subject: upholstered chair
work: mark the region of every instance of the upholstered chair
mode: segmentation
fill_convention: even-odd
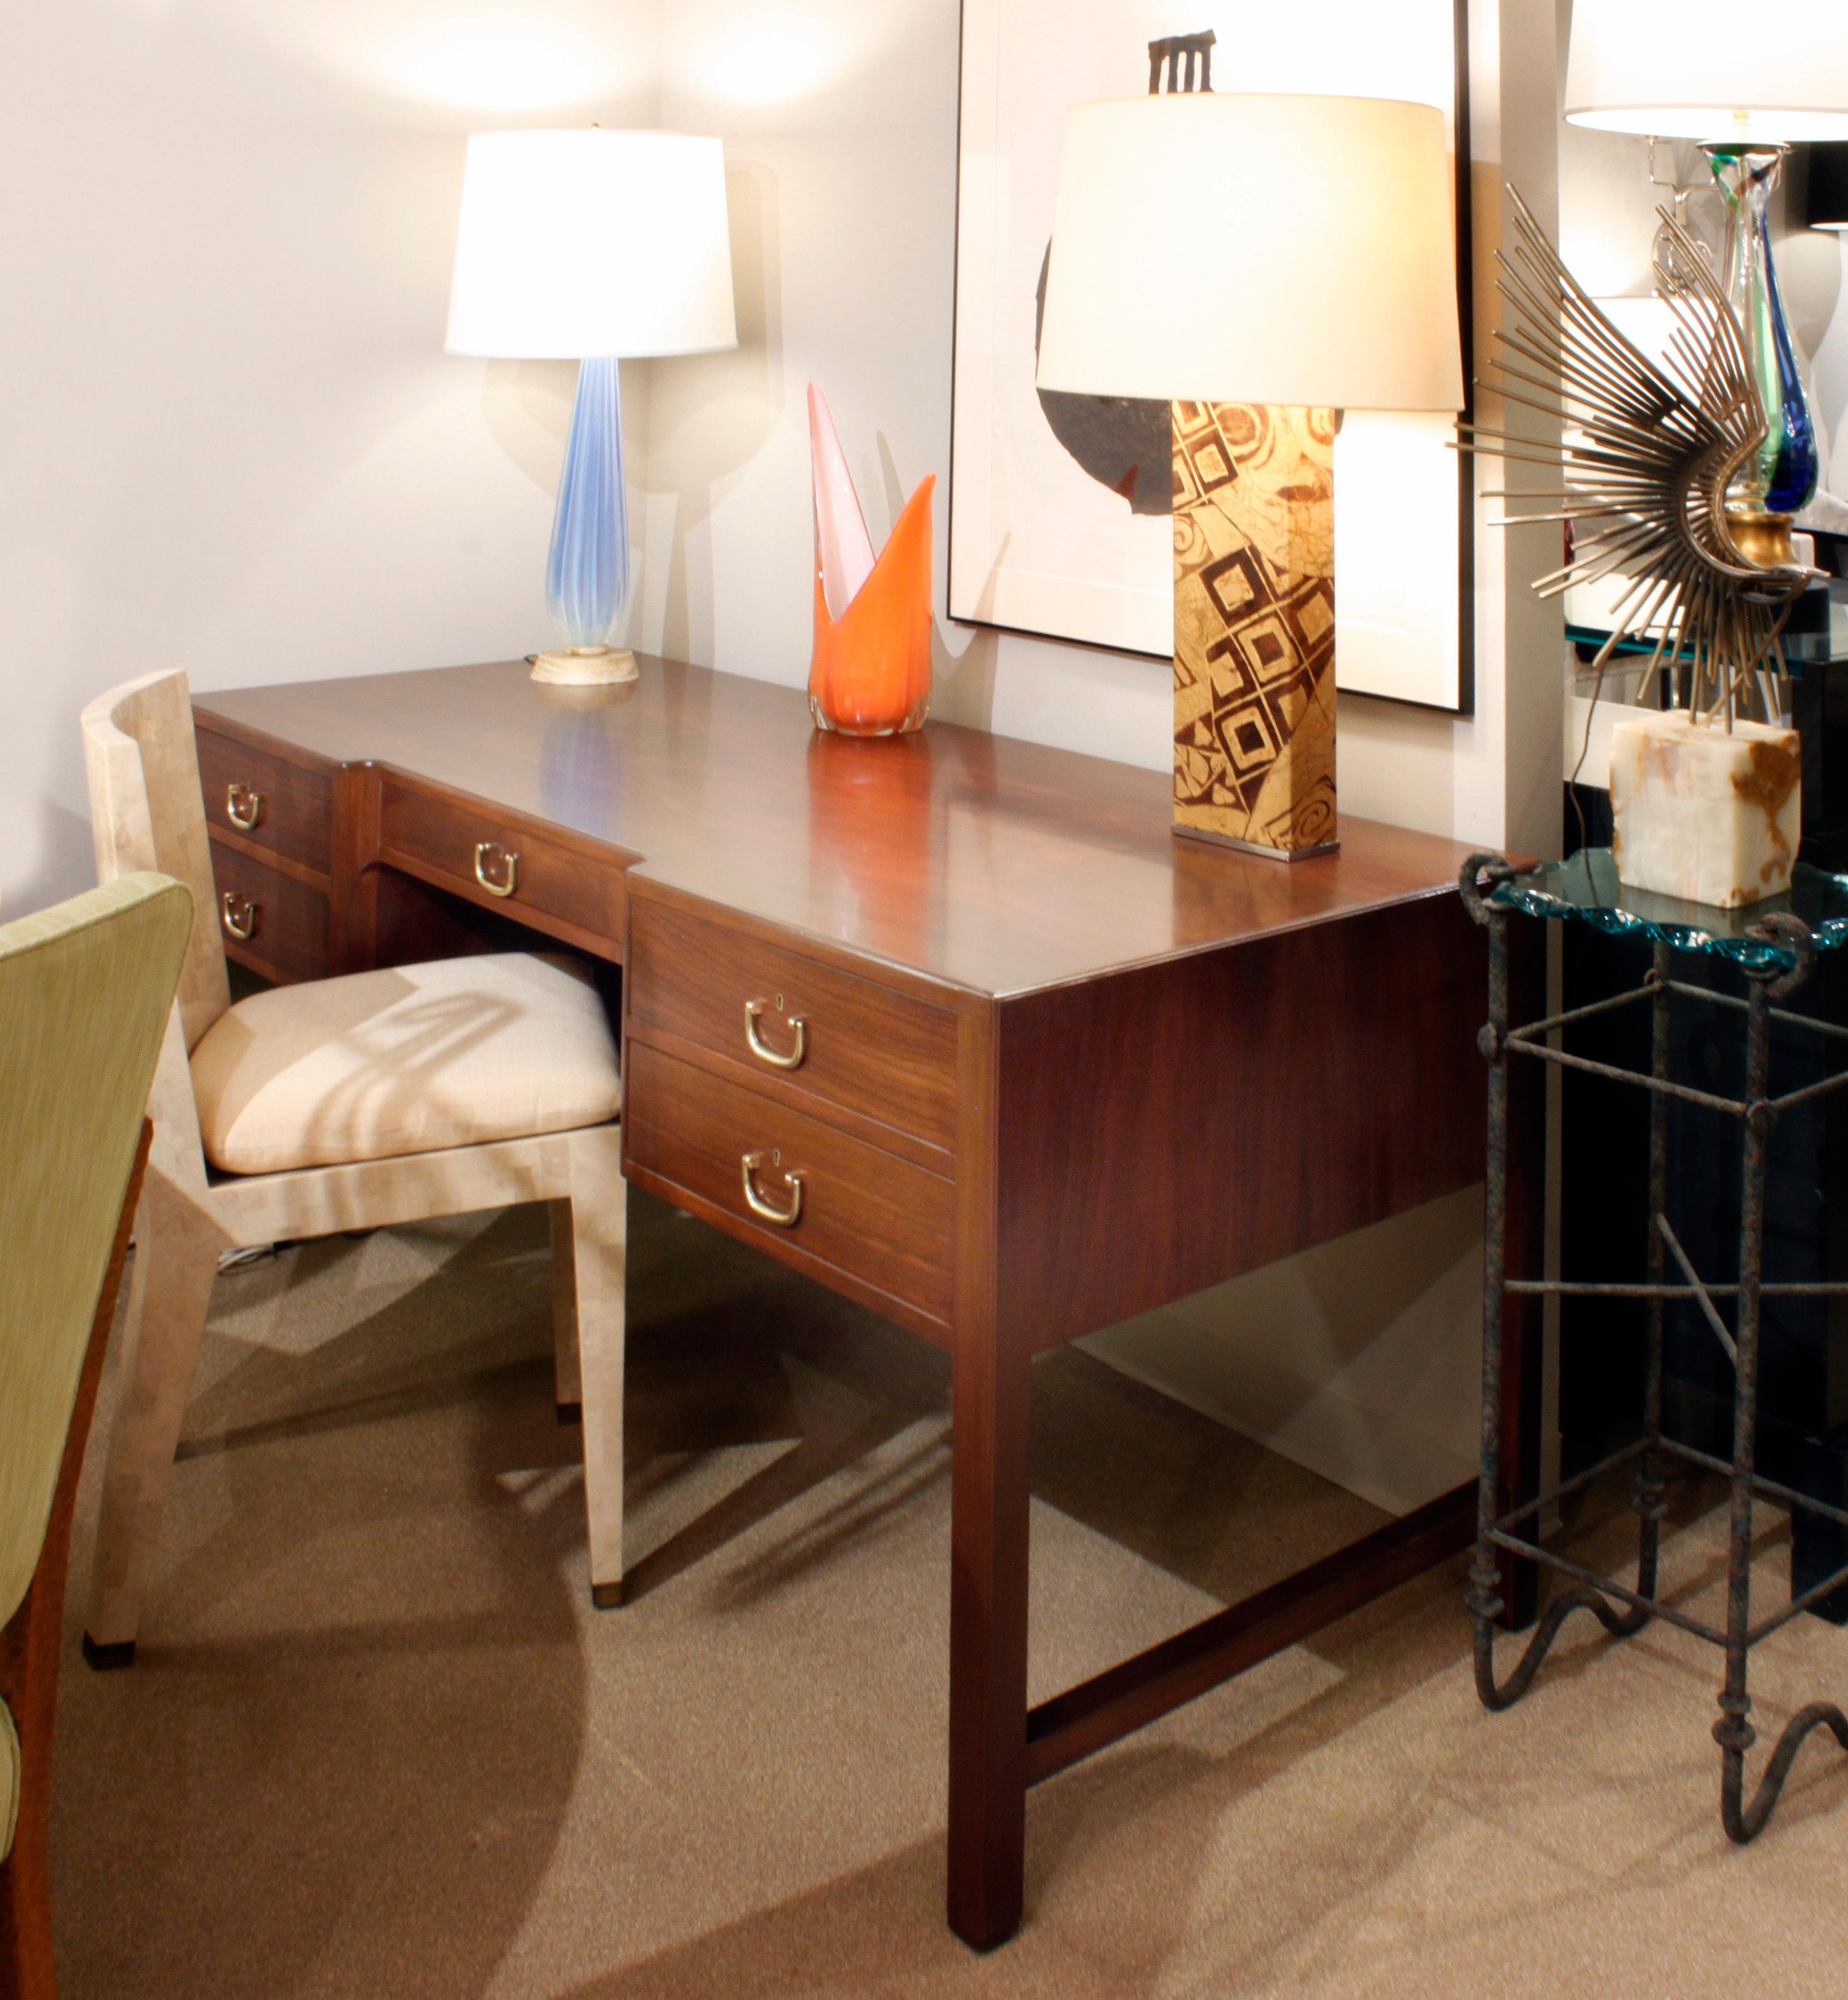
[[[51,2000],[56,1991],[47,1847],[51,1751],[71,1511],[148,1141],[144,1113],[190,928],[191,903],[185,888],[164,877],[135,873],[47,911],[0,927],[0,2000]]]
[[[518,953],[477,956],[274,988],[231,1004],[185,676],[175,671],[150,675],[98,698],[81,720],[99,875],[156,865],[192,887],[198,906],[179,992],[153,1089],[154,1147],[140,1207],[125,1339],[125,1386],[109,1446],[85,1652],[95,1666],[131,1661],[175,1457],[218,1262],[226,1251],[529,1202],[550,1204],[554,1262],[553,1301],[560,1405],[581,1404],[591,1583],[599,1605],[619,1601],[622,1572],[625,1220],[616,1048],[599,994],[569,960]]]

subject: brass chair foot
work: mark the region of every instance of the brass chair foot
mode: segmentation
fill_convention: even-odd
[[[582,1405],[581,1401],[558,1402],[555,1406],[556,1421],[561,1427],[580,1425],[582,1421]]]
[[[593,1606],[601,1611],[620,1608],[623,1600],[623,1586],[620,1582],[613,1584],[593,1585],[591,1594]]]

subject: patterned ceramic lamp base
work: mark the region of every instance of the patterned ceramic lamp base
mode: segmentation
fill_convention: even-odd
[[[1327,852],[1337,847],[1332,411],[1177,401],[1173,405],[1175,495],[1175,831],[1289,860]]]

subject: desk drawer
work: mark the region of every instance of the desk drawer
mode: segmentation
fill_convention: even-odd
[[[955,1144],[957,1021],[955,1013],[660,902],[638,899],[633,914],[628,972],[630,1019],[761,1071],[816,1101],[818,1114],[840,1106],[952,1151]]]
[[[941,1321],[951,1318],[953,1184],[753,1092],[632,1040],[625,1085],[625,1154],[631,1164],[699,1197],[743,1226],[740,1232],[797,1262],[808,1257]],[[754,1212],[744,1189],[744,1158],[758,1154],[764,1158],[752,1177],[754,1192],[766,1205],[786,1212],[793,1199],[790,1175],[802,1180],[799,1217],[784,1225]]]
[[[285,983],[326,977],[329,970],[329,906],[327,897],[291,876],[216,840],[210,849],[218,899],[217,916],[227,954],[268,977]]]
[[[625,895],[623,863],[615,855],[583,852],[549,829],[451,793],[386,777],[381,791],[380,852],[383,859],[480,905],[608,957],[619,956]]]
[[[230,829],[255,845],[271,849],[324,875],[329,870],[331,841],[332,786],[328,775],[201,728],[196,731],[198,759],[208,825]]]

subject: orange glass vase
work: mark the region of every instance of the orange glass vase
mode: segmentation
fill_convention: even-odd
[[[815,526],[814,641],[809,685],[810,710],[818,728],[855,738],[891,736],[915,731],[926,719],[931,689],[932,502],[935,479],[927,476],[912,495],[876,561],[855,485],[826,398],[813,382],[808,391]]]
[[[918,730],[927,715],[932,686],[931,634],[932,515],[934,475],[930,475],[912,495],[869,574],[837,620],[828,610],[819,535],[814,590],[814,643],[809,685],[810,707],[817,727],[864,738],[894,735]]]

